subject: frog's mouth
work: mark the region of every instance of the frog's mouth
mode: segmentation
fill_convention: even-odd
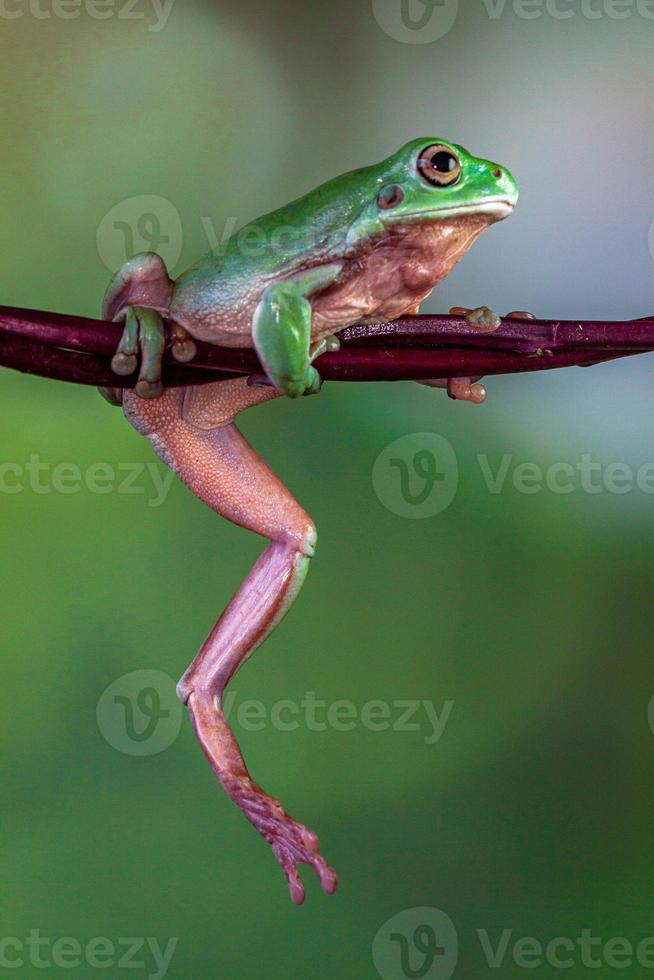
[[[388,214],[384,216],[385,220],[402,221],[412,220],[416,218],[433,219],[450,219],[455,217],[475,214],[488,216],[490,219],[501,220],[509,216],[517,203],[509,198],[498,198],[465,205],[458,205],[414,211],[409,216]]]

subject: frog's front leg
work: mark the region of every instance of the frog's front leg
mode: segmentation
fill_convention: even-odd
[[[161,374],[162,360],[165,347],[165,332],[162,314],[167,313],[173,288],[173,283],[160,256],[155,253],[140,253],[127,261],[110,282],[103,301],[103,318],[124,323],[122,336],[111,364],[113,372],[122,376],[132,375],[139,365],[139,376],[134,389],[142,399],[158,398],[162,392]],[[173,323],[171,327],[171,345],[173,357],[178,361],[184,363],[192,359],[196,352],[195,343],[180,325]]]
[[[281,392],[292,398],[317,393],[321,386],[321,380],[311,361],[319,353],[311,350],[312,307],[308,297],[334,282],[343,265],[336,263],[310,270],[299,276],[274,282],[266,287],[254,315],[252,329],[253,344],[268,377]]]
[[[244,662],[281,620],[302,587],[316,543],[316,530],[310,518],[239,433],[231,420],[237,411],[279,395],[271,388],[249,388],[244,378],[187,390],[169,389],[156,401],[143,401],[130,392],[125,395],[125,414],[151,441],[158,454],[178,473],[191,490],[216,512],[239,525],[263,535],[271,541],[219,619],[177,688],[181,699],[187,704],[198,740],[222,787],[269,844],[287,879],[293,901],[300,904],[306,895],[296,866],[303,862],[313,867],[326,894],[336,889],[336,875],[319,854],[319,841],[315,834],[289,816],[278,802],[253,781],[222,709],[222,698],[225,687]]]

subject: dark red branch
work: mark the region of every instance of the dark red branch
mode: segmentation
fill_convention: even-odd
[[[316,361],[321,376],[327,380],[360,381],[405,380],[512,373],[591,364],[654,349],[654,318],[620,321],[505,320],[495,332],[483,332],[471,326],[463,317],[418,315],[383,324],[356,326],[341,331],[342,350],[326,354]],[[109,362],[122,332],[117,323],[47,312],[0,307],[0,364],[24,372],[82,384],[127,387],[134,385],[137,376],[123,378],[112,373]],[[191,364],[178,365],[167,351],[163,378],[167,385],[201,384],[230,377],[260,373],[262,369],[252,348],[226,348],[198,342],[198,355]]]

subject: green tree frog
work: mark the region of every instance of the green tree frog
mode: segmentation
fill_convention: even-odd
[[[323,351],[338,347],[338,332],[351,324],[387,321],[418,310],[419,304],[455,265],[485,228],[511,214],[518,197],[516,182],[506,168],[474,156],[459,145],[430,137],[412,140],[381,163],[344,174],[290,204],[257,220],[172,282],[161,258],[151,252],[134,256],[113,278],[104,297],[103,317],[124,322],[123,335],[111,366],[119,375],[139,372],[135,390],[104,390],[111,401],[121,401],[128,420],[150,440],[156,452],[209,507],[222,516],[269,539],[269,543],[215,625],[177,689],[188,709],[198,740],[222,787],[269,844],[287,879],[292,900],[301,904],[306,894],[296,866],[303,862],[313,867],[326,894],[335,891],[337,876],[321,855],[317,836],[288,815],[279,803],[252,780],[222,708],[223,691],[238,669],[278,624],[300,590],[317,543],[313,521],[240,434],[233,421],[239,412],[283,394],[292,398],[319,392],[321,381],[313,362]],[[163,390],[160,378],[165,316],[172,325],[172,354],[181,361],[193,358],[196,339],[220,345],[255,348],[266,376]],[[480,402],[485,392],[472,378],[425,381],[433,386],[447,386],[450,396]],[[472,323],[491,329],[495,316],[485,308],[468,312]]]

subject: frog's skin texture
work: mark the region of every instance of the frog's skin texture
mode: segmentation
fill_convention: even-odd
[[[517,200],[516,184],[507,170],[437,138],[415,139],[381,164],[346,174],[253,224],[256,233],[231,239],[221,254],[208,256],[173,283],[158,255],[135,256],[113,279],[105,295],[104,318],[125,320],[125,331],[116,363],[126,374],[134,370],[139,349],[142,353],[139,386],[122,397],[125,415],[191,490],[218,514],[269,539],[268,545],[212,630],[177,689],[187,706],[200,744],[222,787],[271,846],[286,876],[293,901],[300,904],[306,895],[296,865],[312,865],[326,894],[336,890],[336,875],[320,855],[318,837],[283,811],[283,807],[252,780],[220,704],[226,686],[241,665],[278,624],[300,590],[316,545],[316,531],[311,519],[240,434],[233,421],[239,412],[285,393],[291,397],[319,390],[320,380],[310,361],[348,324],[392,319],[417,310],[420,302],[445,277],[483,230],[510,213]],[[179,359],[192,357],[194,338],[219,345],[254,346],[272,384],[260,385],[244,378],[161,392],[158,376],[161,342],[155,323],[161,315],[173,319]],[[450,395],[480,401],[474,379],[432,380],[433,387],[447,384]],[[493,329],[493,320],[475,310],[480,329]]]

